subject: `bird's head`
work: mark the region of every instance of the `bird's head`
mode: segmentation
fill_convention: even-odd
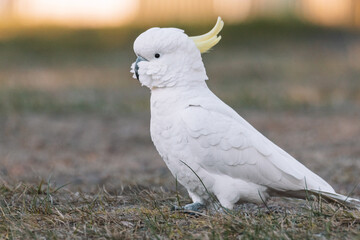
[[[220,41],[221,37],[216,35],[221,31],[224,24],[220,17],[219,17],[215,26],[211,31],[201,36],[191,37],[185,34],[183,30],[175,28],[151,28],[138,36],[134,43],[134,50],[137,57],[136,61],[131,65],[131,72],[134,73],[133,77],[138,79],[141,83],[151,89],[154,88],[178,86],[182,86],[190,84],[193,82],[207,80],[206,72],[202,61],[201,54],[209,50]]]

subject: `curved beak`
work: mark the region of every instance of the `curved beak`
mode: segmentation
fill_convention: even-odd
[[[139,80],[139,76],[138,72],[139,68],[138,63],[142,61],[147,61],[146,59],[140,56],[138,56],[135,63],[135,74],[137,79]]]

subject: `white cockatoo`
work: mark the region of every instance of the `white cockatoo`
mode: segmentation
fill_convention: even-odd
[[[201,207],[212,201],[214,195],[224,208],[232,209],[237,202],[247,202],[260,203],[272,196],[280,196],[305,198],[309,192],[324,198],[358,208],[360,201],[337,194],[329,184],[268,139],[259,132],[230,107],[219,99],[208,87],[205,82],[208,78],[202,60],[201,54],[207,51],[219,42],[222,36],[217,36],[224,24],[219,16],[215,27],[208,33],[200,36],[190,37],[185,34],[183,30],[175,28],[152,28],[139,35],[134,43],[134,49],[137,59],[132,66],[132,73],[140,82],[151,90],[151,138],[157,150],[174,176],[187,190],[193,202],[185,206],[185,209],[197,211]]]

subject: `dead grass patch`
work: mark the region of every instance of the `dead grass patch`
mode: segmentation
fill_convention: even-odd
[[[360,212],[341,208],[337,206],[321,203],[301,201],[292,206],[273,203],[276,210],[269,211],[266,207],[245,204],[230,214],[206,212],[200,216],[193,216],[178,212],[172,212],[169,207],[173,204],[184,204],[190,200],[178,196],[175,192],[165,191],[158,188],[126,187],[122,191],[110,193],[104,188],[93,193],[77,192],[71,192],[65,188],[53,186],[50,182],[41,181],[38,185],[30,185],[22,183],[11,185],[4,183],[0,186],[0,238],[9,239],[28,239],[32,238],[61,239],[181,239],[308,239],[350,239],[359,235],[360,225]]]

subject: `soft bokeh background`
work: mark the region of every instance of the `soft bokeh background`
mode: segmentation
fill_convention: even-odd
[[[20,181],[37,182],[41,179],[49,179],[59,185],[69,183],[68,188],[89,191],[103,185],[112,191],[131,184],[175,188],[175,181],[158,155],[150,140],[149,131],[149,90],[139,86],[137,81],[131,78],[130,65],[136,59],[131,45],[137,36],[151,26],[167,26],[184,28],[189,35],[202,34],[211,28],[219,14],[225,20],[225,27],[222,32],[223,40],[209,53],[203,55],[208,74],[210,88],[264,134],[322,176],[343,193],[349,193],[360,180],[360,0],[180,0],[174,1],[154,0],[0,0],[0,181],[15,183]],[[355,195],[360,193],[358,188]]]

